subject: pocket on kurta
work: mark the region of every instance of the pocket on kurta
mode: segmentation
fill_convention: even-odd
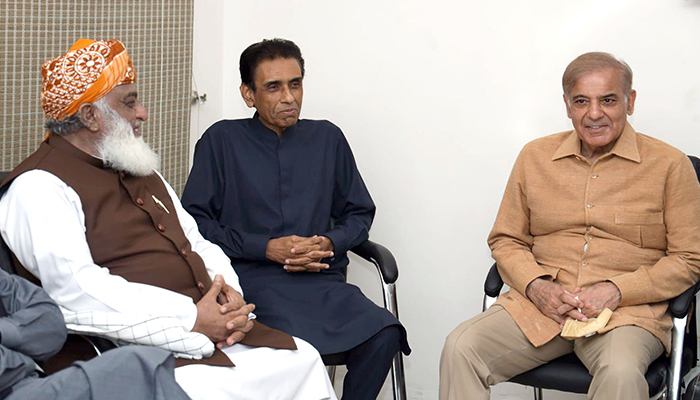
[[[615,215],[615,223],[619,225],[646,225],[663,224],[663,212],[638,213],[618,212]]]
[[[663,212],[637,213],[617,212],[615,215],[615,223],[619,229],[618,233],[621,237],[630,241],[644,248],[652,248],[666,250],[666,229],[663,223]]]

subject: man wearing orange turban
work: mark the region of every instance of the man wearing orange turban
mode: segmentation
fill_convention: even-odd
[[[8,176],[1,188],[7,190],[0,202],[0,233],[28,273],[40,279],[47,293],[63,307],[65,320],[78,330],[85,324],[107,337],[165,348],[176,354],[175,378],[191,398],[308,399],[336,398],[319,355],[310,344],[254,322],[254,305],[246,303],[236,275],[223,251],[201,236],[193,219],[182,207],[174,191],[157,172],[159,157],[143,140],[140,129],[148,114],[138,98],[133,65],[122,43],[116,40],[95,41],[80,39],[63,56],[48,61],[42,66],[43,88],[41,95],[49,138]],[[108,327],[115,323],[128,327],[117,332]]]
[[[41,94],[42,106],[48,119],[62,120],[75,114],[81,104],[93,102],[101,98],[117,86],[137,82],[132,62],[122,43],[117,40],[94,41],[87,39],[79,39],[69,50],[66,54],[55,59],[46,61],[42,67],[43,90]]]

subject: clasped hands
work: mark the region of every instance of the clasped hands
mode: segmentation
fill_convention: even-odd
[[[584,322],[591,318],[596,317],[607,307],[613,312],[619,305],[621,300],[621,293],[615,284],[609,281],[596,283],[583,289],[578,287],[572,292],[565,289],[560,284],[544,278],[537,278],[526,287],[526,295],[543,314],[560,324],[560,329],[564,324],[567,318],[572,318]]]
[[[255,305],[246,303],[240,293],[227,284],[221,275],[216,275],[209,291],[196,303],[197,311],[197,318],[192,331],[201,333],[205,335],[220,348],[240,342],[253,327],[253,322],[248,320],[248,315],[255,310]]]
[[[323,258],[333,257],[333,244],[329,238],[322,236],[303,237],[295,235],[269,239],[266,250],[266,257],[270,260],[283,265],[284,269],[289,272],[318,272],[329,268],[329,265],[321,262]]]

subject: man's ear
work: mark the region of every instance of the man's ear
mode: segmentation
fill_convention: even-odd
[[[243,83],[240,86],[240,91],[243,99],[246,104],[249,108],[251,108],[255,107],[255,103],[254,92],[249,86]]]
[[[571,113],[570,104],[566,94],[564,94],[563,97],[563,99],[565,103],[567,114],[567,115],[570,119],[572,117]]]
[[[96,107],[91,103],[85,103],[80,106],[77,112],[77,114],[83,125],[92,132],[97,132],[100,130],[100,126],[96,112]]]
[[[633,89],[627,99],[627,108],[626,113],[630,116],[633,114],[635,105],[636,96],[637,92]]]

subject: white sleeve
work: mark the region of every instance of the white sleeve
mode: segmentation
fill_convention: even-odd
[[[195,220],[182,206],[180,201],[172,188],[159,173],[158,174],[166,187],[175,207],[177,215],[183,230],[192,247],[192,250],[198,253],[203,260],[209,274],[212,280],[216,274],[222,275],[226,283],[243,295],[243,291],[239,283],[239,279],[232,266],[230,260],[220,247],[208,241],[200,234]]]
[[[203,334],[185,330],[177,318],[158,316],[142,316],[104,311],[84,311],[76,312],[61,308],[67,329],[71,333],[84,334],[103,337],[119,343],[136,344],[158,347],[174,353],[176,357],[194,359],[198,359],[211,356],[214,351],[214,344]]]
[[[197,318],[196,306],[190,297],[155,286],[130,282],[119,276],[110,274],[109,270],[94,263],[85,235],[85,218],[80,199],[75,191],[54,175],[42,170],[33,170],[24,173],[15,179],[0,201],[0,234],[23,266],[42,281],[42,286],[59,305],[73,311],[108,311],[139,315],[173,317],[177,318],[185,329],[191,330]]]

